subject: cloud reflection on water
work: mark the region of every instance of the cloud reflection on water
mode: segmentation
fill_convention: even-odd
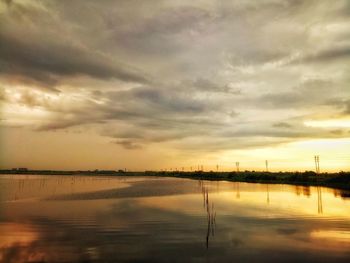
[[[81,195],[75,199],[74,193],[68,193],[66,199],[54,194],[50,197],[23,202],[19,198],[14,202],[1,202],[1,227],[5,242],[1,242],[0,262],[15,262],[34,261],[51,262],[55,261],[88,262],[143,261],[195,261],[199,260],[218,261],[245,261],[254,262],[289,261],[344,262],[349,259],[350,243],[348,238],[350,210],[347,199],[340,198],[341,192],[322,188],[323,215],[318,213],[318,197],[316,188],[295,186],[247,184],[243,183],[215,182],[160,178],[151,180],[145,179],[135,181],[131,178],[112,178],[116,186],[122,180],[130,186],[126,188],[100,190],[102,185],[94,182],[92,178],[86,177],[86,181],[96,185],[91,195],[97,199],[88,198],[84,200]],[[105,192],[113,191],[123,193],[128,189],[132,193],[142,188],[143,193],[136,196],[119,194],[104,199]],[[9,229],[15,225],[21,236]],[[26,182],[23,187],[34,187]],[[69,176],[59,180],[70,180]],[[45,186],[55,185],[50,182]],[[44,186],[41,191],[47,191]],[[169,190],[170,195],[164,195]],[[77,186],[82,182],[76,181]]]

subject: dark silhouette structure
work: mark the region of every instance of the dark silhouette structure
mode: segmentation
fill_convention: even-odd
[[[316,156],[314,156],[316,171],[316,173],[319,174],[320,172],[319,157],[317,154]]]

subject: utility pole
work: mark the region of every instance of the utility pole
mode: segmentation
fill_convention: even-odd
[[[219,169],[219,165],[217,163],[216,167],[217,173]]]
[[[319,156],[317,155],[314,156],[315,163],[316,173],[319,174],[320,172],[319,160]]]
[[[239,164],[241,163],[237,162],[236,163],[236,169],[238,173],[239,171]]]
[[[265,160],[266,172],[268,172],[268,160]]]

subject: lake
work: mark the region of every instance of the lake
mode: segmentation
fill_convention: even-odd
[[[0,262],[177,262],[350,262],[350,192],[318,187],[207,181],[176,178],[154,177],[61,176],[25,175],[0,175]]]

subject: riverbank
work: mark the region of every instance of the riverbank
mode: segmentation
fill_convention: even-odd
[[[204,172],[198,171],[196,172],[160,172],[156,173],[150,172],[145,174],[153,175],[172,176],[186,178],[208,180],[221,180],[237,182],[257,183],[276,184],[286,184],[310,186],[320,186],[341,189],[346,190],[350,190],[350,172],[328,173],[323,173],[317,174],[311,171],[301,172],[258,172],[254,171],[234,172]]]
[[[50,175],[86,175],[97,176],[101,175],[116,176],[153,176],[172,177],[187,178],[199,180],[220,180],[240,182],[262,183],[275,184],[287,184],[311,186],[321,186],[347,190],[350,190],[350,172],[326,173],[317,174],[313,171],[297,172],[266,172],[254,171],[232,172],[197,171],[192,172],[172,171],[164,171],[126,172],[121,170],[117,171],[108,170],[80,171],[82,170],[74,171],[64,171],[42,170],[0,170],[0,174],[27,174]]]

